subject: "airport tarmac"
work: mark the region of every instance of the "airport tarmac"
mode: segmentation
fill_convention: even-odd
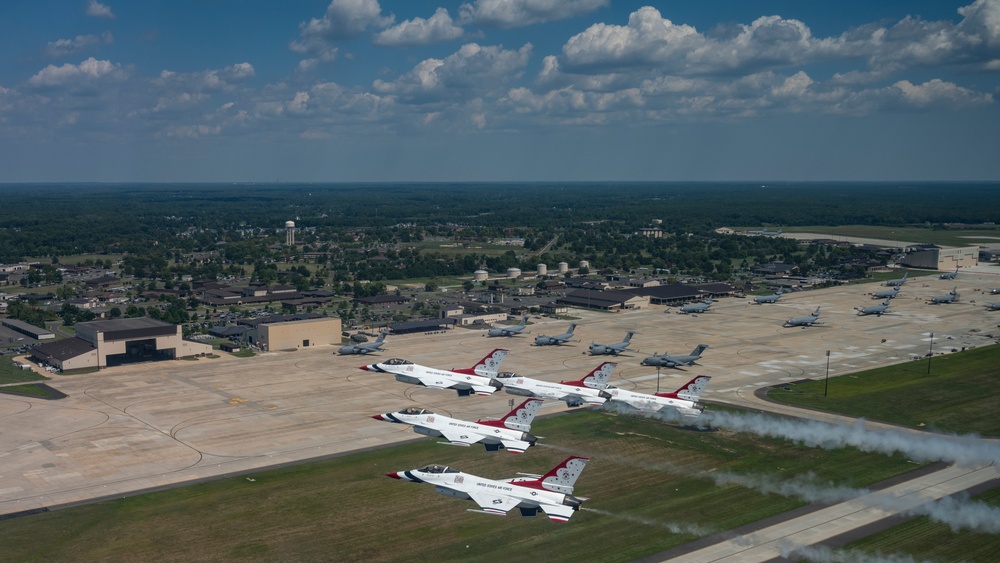
[[[532,347],[535,335],[563,333],[569,321],[532,319],[528,336],[488,339],[482,330],[456,329],[439,333],[389,336],[385,350],[377,356],[335,356],[336,347],[315,347],[292,352],[265,353],[252,358],[221,357],[117,367],[90,374],[54,377],[50,384],[70,397],[55,402],[0,394],[0,515],[61,506],[415,439],[410,427],[380,423],[369,416],[414,404],[462,419],[505,415],[514,396],[501,392],[489,397],[459,397],[452,391],[437,391],[396,382],[391,376],[358,370],[362,364],[397,357],[440,368],[469,367],[497,346],[511,350],[501,369],[549,380],[576,379],[606,360],[619,362],[611,383],[640,391],[673,390],[698,373],[713,376],[704,399],[773,409],[752,395],[757,388],[808,378],[824,378],[827,372],[827,350],[832,387],[839,375],[922,357],[932,348],[936,354],[997,343],[1000,312],[986,312],[983,305],[996,299],[982,293],[1000,285],[1000,278],[993,273],[961,274],[954,282],[930,276],[910,279],[885,316],[856,316],[855,308],[875,303],[868,294],[879,289],[875,283],[789,293],[776,304],[752,305],[747,298],[722,299],[703,315],[681,315],[657,306],[618,313],[572,310],[580,342],[562,346]],[[652,352],[686,354],[701,342],[710,346],[696,368],[657,370],[639,365]],[[591,342],[617,343],[627,330],[637,331],[632,344],[639,351],[615,358],[590,356],[586,349]],[[820,325],[804,328],[783,328],[785,319],[806,314],[821,306]],[[957,284],[961,302],[945,305],[927,305],[928,298],[948,291]],[[542,413],[566,409],[562,403],[547,403]],[[807,413],[808,417],[834,419],[834,415]]]

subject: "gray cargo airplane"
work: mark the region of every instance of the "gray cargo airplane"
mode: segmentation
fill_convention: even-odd
[[[506,336],[514,336],[521,333],[526,327],[528,316],[524,316],[522,319],[520,324],[515,326],[503,326],[492,328],[488,331],[487,336],[491,337]]]
[[[950,272],[944,273],[939,276],[939,279],[946,280],[954,280],[957,276],[959,269],[956,265],[955,272]]]
[[[815,311],[808,316],[791,318],[786,321],[783,326],[793,327],[798,326],[806,327],[807,326],[812,326],[818,319],[820,315],[820,307],[817,307]]]
[[[569,342],[580,342],[580,340],[571,340],[574,331],[577,325],[576,323],[571,323],[567,332],[562,334],[550,336],[542,335],[537,336],[533,344],[537,346],[556,345],[560,345]]]
[[[713,300],[708,299],[700,303],[694,303],[685,305],[681,307],[678,313],[683,314],[698,314],[707,312],[713,303]]]
[[[627,351],[637,351],[627,348],[634,333],[633,331],[628,331],[623,341],[615,344],[608,344],[608,345],[592,343],[589,348],[590,355],[609,355],[616,356]]]
[[[862,308],[858,308],[858,315],[861,316],[873,314],[879,316],[887,312],[891,299],[886,299],[884,302],[878,305],[864,307]]]
[[[772,303],[776,303],[780,298],[786,292],[783,288],[779,288],[774,294],[754,297],[753,303],[759,304]]]
[[[339,348],[337,353],[340,355],[364,355],[380,351],[384,343],[386,332],[380,332],[379,336],[374,342],[359,344],[346,345]]]
[[[885,285],[891,287],[899,287],[904,285],[907,280],[908,272],[906,272],[902,278],[886,280]]]
[[[953,290],[946,294],[933,297],[931,299],[929,302],[931,304],[939,304],[954,303],[958,298],[957,285]]]
[[[699,344],[689,355],[679,356],[671,356],[666,352],[661,355],[655,354],[642,360],[641,364],[645,366],[662,367],[675,368],[679,366],[689,366],[694,365],[697,360],[701,358],[702,352],[710,346],[703,344]]]
[[[995,311],[1000,310],[1000,302],[995,302],[997,303],[987,304],[986,309],[986,310],[991,311]]]
[[[881,290],[872,294],[872,299],[890,299],[895,298],[898,294],[901,289],[897,286],[890,289]]]

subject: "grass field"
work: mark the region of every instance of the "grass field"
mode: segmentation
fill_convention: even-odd
[[[828,396],[823,397],[824,381],[813,381],[774,389],[767,394],[770,398],[794,405],[832,411],[870,419],[916,427],[961,433],[975,433],[991,436],[1000,436],[1000,419],[994,414],[1000,411],[1000,395],[997,391],[997,384],[1000,379],[1000,346],[993,345],[932,358],[928,375],[928,359],[913,361],[830,379]],[[947,346],[947,342],[936,343],[939,348]]]
[[[13,360],[7,356],[0,359],[0,384],[17,383],[45,381],[47,378],[31,370],[24,370],[14,365]]]
[[[539,446],[520,456],[503,452],[488,455],[480,448],[445,447],[429,440],[317,462],[41,514],[0,521],[4,549],[0,559],[14,561],[91,560],[114,561],[248,560],[253,561],[506,561],[540,557],[547,561],[624,561],[644,556],[800,506],[800,501],[729,484],[718,485],[710,477],[724,471],[780,479],[814,473],[816,482],[857,488],[918,467],[902,457],[863,453],[852,449],[822,451],[746,434],[691,431],[644,419],[581,410],[566,415],[537,420],[533,430],[548,447]],[[580,511],[566,525],[543,518],[499,517],[466,512],[475,504],[439,495],[428,485],[391,480],[383,474],[441,462],[489,478],[513,477],[519,472],[545,472],[572,452],[593,458],[578,482],[575,494],[591,498]]]

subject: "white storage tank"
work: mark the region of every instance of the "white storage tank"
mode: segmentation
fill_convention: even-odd
[[[581,260],[579,263],[579,267],[580,269],[584,269],[585,268],[589,270],[590,266],[589,261],[585,260]]]
[[[545,264],[538,264],[536,270],[537,275],[540,276],[546,276],[547,274],[547,265]]]
[[[569,268],[568,263],[564,262],[560,262],[558,265],[558,270],[560,274],[564,274],[568,272]]]
[[[510,278],[515,278],[520,277],[522,273],[521,269],[512,267],[507,269],[507,277]]]
[[[479,269],[481,270],[476,270],[473,274],[473,280],[477,282],[482,282],[488,280],[488,272],[485,270]]]

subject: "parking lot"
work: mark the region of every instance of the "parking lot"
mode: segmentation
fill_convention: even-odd
[[[1000,284],[996,274],[962,274],[956,282],[921,277],[907,284],[886,316],[856,316],[854,308],[871,304],[872,284],[793,293],[772,305],[751,305],[747,299],[722,299],[705,315],[678,315],[659,307],[616,313],[574,310],[580,342],[558,347],[531,347],[535,335],[563,333],[569,320],[533,320],[528,336],[486,339],[484,330],[455,329],[432,334],[390,336],[380,356],[335,356],[335,345],[264,354],[251,358],[222,357],[117,367],[90,374],[54,377],[51,385],[70,396],[56,402],[0,394],[0,514],[67,504],[403,441],[417,438],[408,428],[373,421],[370,415],[416,404],[454,417],[473,419],[506,414],[512,395],[501,392],[489,397],[460,398],[454,393],[401,384],[388,376],[356,369],[363,364],[396,356],[440,368],[469,367],[497,346],[512,350],[501,369],[549,380],[576,379],[606,360],[619,362],[612,383],[645,392],[674,389],[698,373],[713,376],[704,399],[760,406],[751,391],[763,386],[826,375],[828,350],[830,376],[923,357],[931,348],[938,353],[996,343],[1000,313],[985,312],[984,303],[998,300],[983,293]],[[686,354],[700,342],[710,345],[698,367],[681,370],[647,368],[639,362],[652,352]],[[637,331],[631,345],[639,351],[615,358],[588,356],[590,342],[617,343],[627,330]],[[785,319],[805,314],[821,306],[821,324],[806,328],[783,328]],[[947,292],[957,283],[962,301],[949,305],[926,305],[929,297]],[[566,409],[562,403],[546,403],[543,413]]]

